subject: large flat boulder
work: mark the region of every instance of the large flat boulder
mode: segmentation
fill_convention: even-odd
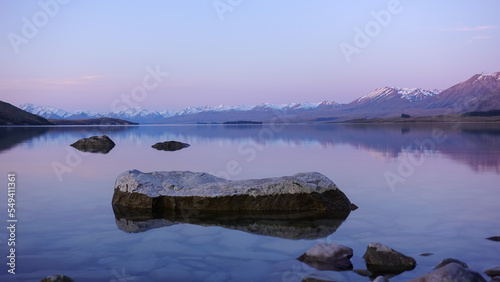
[[[294,175],[274,178],[243,180],[228,180],[206,173],[186,171],[167,171],[146,173],[136,170],[124,171],[116,178],[112,205],[152,209],[156,211],[167,210],[187,210],[191,209],[213,211],[309,211],[342,212],[351,211],[351,203],[344,193],[327,177],[317,172],[299,173]]]

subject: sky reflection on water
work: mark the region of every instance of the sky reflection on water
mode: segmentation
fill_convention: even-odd
[[[267,281],[300,281],[301,276],[318,271],[294,260],[316,242],[334,242],[354,248],[353,268],[364,268],[363,254],[369,242],[381,242],[417,259],[417,269],[394,277],[390,281],[404,281],[429,272],[433,266],[446,257],[461,259],[478,271],[498,265],[499,243],[484,239],[499,234],[500,213],[499,200],[500,127],[495,125],[479,125],[463,124],[457,127],[445,124],[426,125],[291,125],[269,135],[261,134],[267,126],[178,126],[88,127],[0,128],[0,157],[3,174],[13,171],[18,175],[19,258],[17,278],[37,280],[50,274],[61,272],[80,281],[107,281],[130,276],[139,281],[159,280],[167,276],[173,279],[228,281],[238,279],[255,279]],[[162,170],[185,170],[209,172],[234,179],[273,177],[308,171],[317,171],[331,178],[359,208],[350,214],[335,232],[324,238],[309,240],[290,240],[227,229],[222,225],[203,226],[181,223],[148,230],[140,233],[128,233],[118,229],[111,203],[114,181],[117,175],[128,169],[138,169],[146,172]],[[106,133],[117,145],[107,154],[83,154],[68,146],[77,139]],[[413,166],[413,172],[402,175],[403,180],[390,187],[384,176],[388,171],[401,176],[399,169],[410,154],[420,163]],[[187,148],[173,152],[156,151],[150,145],[169,140],[175,140],[192,144]],[[342,281],[359,281],[363,278],[352,272],[326,272],[321,273]],[[70,170],[62,174],[60,180],[54,170],[54,162],[67,166]],[[237,163],[238,170],[227,170],[228,162]],[[7,233],[2,231],[0,239],[4,250]],[[432,252],[432,256],[420,257],[423,252]],[[433,139],[440,132],[439,142]],[[3,200],[0,209],[7,208]],[[4,270],[0,279],[7,278]]]

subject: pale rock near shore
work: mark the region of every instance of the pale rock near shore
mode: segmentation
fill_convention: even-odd
[[[456,259],[452,258],[447,258],[443,260],[439,263],[439,264],[434,267],[434,269],[438,269],[445,266],[450,263],[456,263],[463,267],[464,268],[469,268],[467,264],[466,263]]]
[[[160,210],[188,209],[209,210],[236,210],[240,211],[261,210],[301,211],[310,210],[330,212],[350,211],[352,207],[350,201],[340,189],[327,177],[317,172],[299,173],[294,175],[274,178],[242,180],[228,180],[206,173],[186,171],[167,171],[146,173],[136,170],[130,170],[119,175],[116,180],[113,201],[113,205]]]
[[[474,282],[486,282],[486,280],[478,273],[467,268],[464,268],[460,263],[452,262],[437,269],[432,272],[420,277],[410,280],[410,282],[432,282],[436,281],[445,282],[463,281]]]
[[[336,271],[347,270],[351,270],[353,267],[352,263],[350,259],[353,255],[353,249],[348,247],[337,244],[327,244],[321,243],[315,245],[308,250],[302,255],[298,259],[298,260],[307,264],[310,266],[319,270],[332,270]]]

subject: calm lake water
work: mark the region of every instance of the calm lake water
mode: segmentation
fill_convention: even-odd
[[[14,172],[17,178],[16,276],[8,274],[6,264],[8,231],[3,227],[0,234],[2,271],[0,281],[37,281],[51,274],[63,273],[78,281],[300,281],[306,275],[315,274],[341,281],[370,281],[351,271],[319,271],[295,259],[316,243],[337,243],[354,248],[353,264],[355,269],[366,269],[362,256],[370,242],[380,242],[416,259],[418,264],[414,270],[397,275],[390,281],[406,281],[429,272],[442,259],[450,257],[464,261],[473,269],[482,273],[484,269],[500,265],[500,243],[484,239],[500,234],[500,125],[465,124],[395,125],[330,125],[263,125],[241,126],[218,125],[103,127],[0,127],[0,164],[3,187],[0,206],[3,223],[7,227],[7,173]],[[213,221],[171,222],[166,219],[124,220],[117,217],[111,204],[114,181],[122,171],[136,169],[146,172],[166,170],[185,170],[207,172],[232,179],[276,177],[302,172],[317,171],[329,177],[359,208],[325,234],[301,234],[315,231],[291,222],[278,222],[273,226],[288,231],[279,233],[265,223],[233,222],[234,226]],[[117,144],[108,154],[81,153],[68,145],[80,138],[106,134]],[[175,140],[192,144],[187,148],[174,152],[156,151],[150,145],[167,140]],[[433,253],[429,256],[419,256],[423,253]]]

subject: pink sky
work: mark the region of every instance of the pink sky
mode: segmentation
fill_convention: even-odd
[[[0,2],[0,32],[4,37],[0,44],[2,66],[0,70],[0,99],[18,106],[23,103],[50,105],[67,110],[109,111],[113,102],[127,95],[141,96],[134,100],[139,107],[153,110],[178,109],[190,106],[206,106],[268,103],[317,102],[325,100],[347,103],[379,87],[389,86],[444,89],[477,73],[500,71],[499,2],[483,0],[472,2],[441,1],[437,3],[428,1],[371,1],[363,4],[332,1],[319,1],[312,4],[306,1],[278,1],[271,3],[261,0],[243,3],[225,11],[217,10],[211,2],[155,1],[144,3],[117,1],[100,2],[94,1],[60,3],[54,0],[39,2]],[[138,92],[149,73],[147,67],[170,74],[152,82],[145,92]],[[355,47],[357,51],[347,57],[342,44]]]

